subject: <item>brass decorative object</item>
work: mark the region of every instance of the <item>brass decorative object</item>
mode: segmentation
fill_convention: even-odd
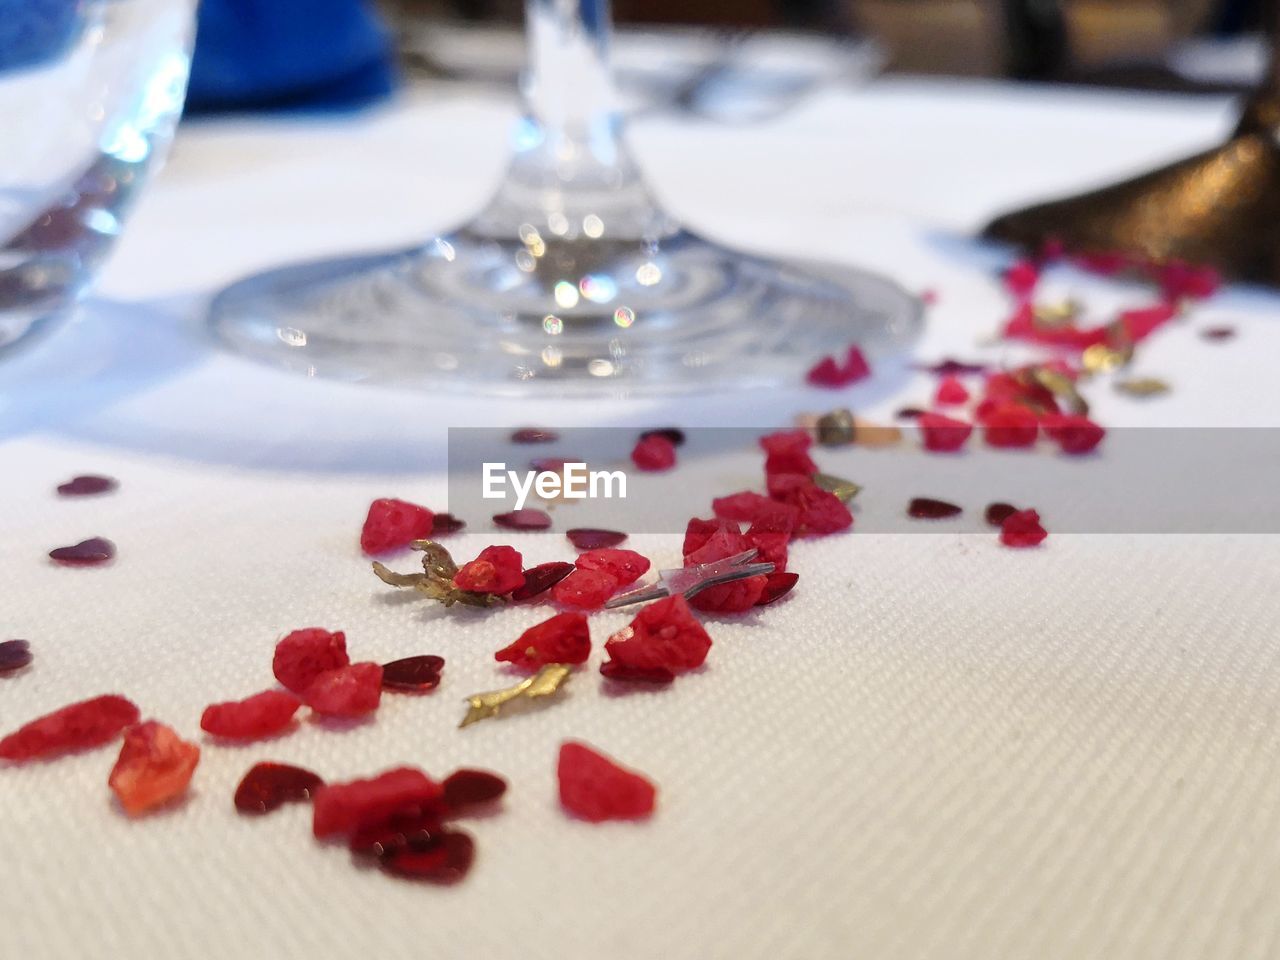
[[[1280,119],[1280,3],[1268,3],[1271,60],[1265,80],[1246,103],[1238,127],[1223,145],[1114,185],[1064,199],[1044,203],[1001,215],[984,228],[982,236],[1038,251],[1051,242],[1073,253],[1125,253],[1158,264],[1177,260],[1214,267],[1226,278],[1280,286]]]

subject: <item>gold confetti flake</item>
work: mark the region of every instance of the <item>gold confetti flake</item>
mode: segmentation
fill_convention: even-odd
[[[1057,329],[1069,326],[1075,321],[1080,314],[1082,308],[1078,301],[1071,299],[1067,299],[1059,302],[1038,304],[1033,306],[1032,311],[1034,325],[1042,329]]]
[[[1081,361],[1084,370],[1091,374],[1108,373],[1126,366],[1132,361],[1134,353],[1133,345],[1129,344],[1116,347],[1105,344],[1095,344],[1088,347],[1082,352]]]
[[[820,444],[828,447],[848,445],[855,441],[855,419],[851,411],[843,407],[829,412],[819,417],[816,423],[817,440]]]
[[[833,494],[844,503],[848,503],[861,491],[862,487],[851,481],[825,473],[815,473],[812,480],[818,487]]]
[[[1066,402],[1074,413],[1087,416],[1089,410],[1088,403],[1079,392],[1073,379],[1060,371],[1046,366],[1036,366],[1031,369],[1030,374],[1034,381],[1048,390],[1057,398]]]
[[[473,695],[467,698],[468,709],[458,727],[462,728],[484,719],[498,716],[504,706],[513,701],[526,701],[550,697],[558,692],[572,672],[570,664],[545,664],[537,673],[511,687],[500,690]]]
[[[1151,397],[1168,393],[1171,389],[1170,385],[1161,379],[1152,377],[1145,377],[1118,381],[1114,384],[1115,390],[1130,396],[1142,398]]]

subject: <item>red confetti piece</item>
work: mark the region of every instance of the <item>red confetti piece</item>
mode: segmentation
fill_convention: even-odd
[[[643,670],[662,669],[677,674],[702,666],[712,643],[711,638],[692,613],[684,597],[676,595],[655,602],[642,608],[630,625],[608,639],[604,647],[610,659],[630,668]]]
[[[916,407],[904,407],[898,409],[894,415],[896,419],[915,420],[924,415],[927,411],[922,408]]]
[[[438,845],[425,849],[414,849],[412,845],[386,853],[379,861],[383,870],[399,876],[441,884],[457,883],[467,875],[474,861],[474,842],[468,834],[460,831],[446,831],[441,834]]]
[[[472,809],[494,803],[504,795],[507,789],[507,782],[503,777],[488,771],[463,768],[456,771],[446,777],[442,784],[444,802],[450,815],[459,815]]]
[[[689,602],[694,607],[703,611],[723,613],[738,613],[749,609],[757,604],[766,586],[766,576],[760,575],[709,587],[697,593]],[[685,565],[689,566],[717,561],[741,553],[752,546],[750,540],[738,531],[735,524],[732,528],[719,528],[700,546],[685,557]]]
[[[429,537],[433,533],[434,514],[426,508],[406,501],[390,498],[374,500],[370,506],[361,532],[360,543],[362,551],[367,555],[376,555],[407,546],[413,541]]]
[[[372,662],[359,662],[319,674],[301,695],[303,702],[318,714],[328,717],[353,718],[371,713],[379,706],[382,689],[382,669],[380,665]]]
[[[118,481],[110,477],[95,475],[81,475],[74,478],[57,486],[56,490],[58,495],[66,497],[91,496],[111,492],[118,488]]]
[[[515,430],[510,437],[511,442],[517,444],[529,444],[554,442],[558,440],[560,436],[556,432],[539,428],[528,427]]]
[[[272,667],[275,678],[289,690],[300,695],[323,673],[346,666],[350,663],[346,648],[345,634],[341,631],[330,632],[320,628],[306,628],[290,632],[276,644]]]
[[[147,721],[128,728],[118,759],[109,776],[108,785],[116,795],[126,813],[134,817],[170,802],[185,793],[200,757],[200,746],[181,739],[173,729],[155,721]]]
[[[524,584],[521,553],[506,545],[495,545],[486,548],[473,560],[463,565],[453,579],[453,585],[461,590],[502,595],[510,593]]]
[[[566,531],[566,536],[574,547],[580,550],[591,550],[618,546],[627,539],[627,534],[622,532],[592,528],[576,528]]]
[[[1213,267],[1192,265],[1181,261],[1175,261],[1155,268],[1157,281],[1165,298],[1175,302],[1181,299],[1204,299],[1215,293],[1221,285],[1222,277]]]
[[[495,661],[511,663],[518,668],[532,672],[549,663],[584,663],[589,657],[591,644],[587,619],[582,613],[567,612],[558,614],[524,631],[517,640],[495,653]]]
[[[817,472],[817,464],[807,455],[813,441],[812,437],[806,430],[791,430],[772,433],[760,438],[759,443],[766,454],[765,471],[767,475],[779,473],[810,476]]]
[[[522,531],[535,531],[548,529],[552,523],[551,517],[543,511],[531,508],[522,509],[494,515],[492,519],[495,525],[501,528]]]
[[[1041,524],[1039,514],[1033,508],[1010,513],[1001,523],[1000,542],[1006,546],[1022,548],[1036,546],[1048,536],[1047,532]]]
[[[613,760],[583,743],[568,741],[561,745],[557,768],[561,804],[568,812],[591,822],[600,822],[613,819],[637,819],[652,815],[656,801],[656,788],[647,778],[635,771],[622,767]]]
[[[634,551],[623,549],[605,548],[587,551],[577,556],[576,565],[581,570],[597,570],[610,574],[617,582],[617,586],[626,586],[633,583],[649,570],[650,562],[646,557]]]
[[[964,446],[972,431],[972,425],[940,414],[930,412],[924,414],[918,418],[924,448],[931,452],[954,452]]]
[[[302,704],[298,697],[287,691],[269,690],[239,701],[213,704],[205,708],[200,721],[201,729],[216,736],[234,739],[255,739],[275,734],[287,727]]]
[[[674,467],[676,463],[675,446],[669,438],[661,434],[651,434],[641,438],[636,444],[631,453],[631,460],[637,469],[646,472],[659,472],[668,470]]]
[[[1123,311],[1117,318],[1129,339],[1136,342],[1146,338],[1177,315],[1177,307],[1171,304],[1163,303],[1150,307]]]
[[[1105,429],[1083,415],[1074,415],[1054,414],[1044,418],[1043,425],[1046,433],[1066,454],[1082,454],[1090,452],[1096,448],[1105,436]]]
[[[394,817],[412,817],[442,810],[443,786],[416,768],[402,767],[389,770],[371,778],[326,785],[313,795],[313,833],[318,838],[352,834],[359,830],[373,828],[386,824]]]
[[[717,531],[724,531],[734,534],[740,534],[740,528],[736,522],[726,519],[713,519],[705,520],[697,518],[691,518],[688,522],[682,546],[682,555],[686,558],[705,544]]]
[[[0,675],[11,674],[28,666],[33,660],[28,641],[19,639],[0,642]]]
[[[1228,340],[1235,337],[1237,333],[1236,328],[1229,326],[1217,326],[1206,328],[1200,331],[1200,336],[1207,341],[1219,342]]]
[[[788,546],[793,530],[793,520],[786,515],[778,514],[760,518],[749,527],[745,535],[747,542],[757,550],[757,560],[773,563],[775,572],[781,572],[785,570],[788,558]]]
[[[793,530],[799,524],[799,510],[794,506],[774,500],[755,492],[744,491],[712,500],[713,511],[718,518],[751,524],[759,522],[771,524],[777,529]]]
[[[1040,279],[1040,269],[1037,263],[1029,259],[1024,258],[1017,261],[1003,273],[1003,280],[1006,290],[1017,299],[1022,300],[1029,298],[1034,291]]]
[[[939,384],[935,396],[935,403],[939,405],[952,405],[963,404],[969,400],[969,391],[957,377],[953,376],[943,377]]]
[[[102,745],[116,738],[122,730],[138,721],[140,714],[136,705],[120,695],[105,695],[69,705],[30,722],[0,741],[0,758],[12,761],[24,761]]]
[[[442,657],[434,655],[419,655],[396,660],[382,665],[382,685],[384,689],[419,693],[432,691],[439,685],[445,661]]]
[[[283,764],[264,762],[255,765],[247,772],[235,791],[234,802],[236,809],[243,814],[266,814],[289,802],[299,802],[308,800],[325,784],[319,776],[304,768]]]
[[[1017,512],[1017,507],[1005,502],[993,502],[986,507],[984,514],[984,518],[986,523],[992,526],[999,527],[1003,525],[1005,519],[1012,514]]]
[[[457,532],[466,527],[465,522],[448,513],[438,513],[434,515],[432,532],[431,537],[436,538]]]
[[[843,363],[838,362],[834,356],[828,355],[819,360],[806,374],[806,381],[811,385],[834,389],[846,387],[869,377],[872,370],[857,344],[848,347]]]
[[[571,563],[559,561],[541,564],[523,571],[525,579],[525,583],[510,594],[513,602],[521,602],[540,596],[572,573],[577,568]]]
[[[80,542],[74,545],[56,548],[48,552],[49,559],[63,566],[92,566],[104,564],[113,559],[116,552],[115,546],[109,539],[95,537]]]
[[[1025,448],[1035,445],[1039,428],[1038,420],[1034,412],[1019,403],[999,403],[980,417],[984,430],[984,440],[988,446],[999,448]]]
[[[853,527],[853,516],[846,504],[832,493],[820,488],[807,476],[788,474],[774,474],[767,477],[768,490],[771,497],[792,506],[798,510],[796,534],[801,535],[823,535],[837,532]]]
[[[952,503],[932,498],[917,497],[912,499],[908,506],[907,513],[911,518],[933,520],[950,518],[962,514],[962,508]]]
[[[790,572],[775,572],[766,576],[766,583],[760,598],[757,602],[756,606],[767,606],[779,600],[788,594],[795,586],[799,578],[798,574]]]
[[[617,578],[604,571],[579,569],[574,570],[552,588],[552,597],[557,603],[586,610],[599,610],[618,588]]]

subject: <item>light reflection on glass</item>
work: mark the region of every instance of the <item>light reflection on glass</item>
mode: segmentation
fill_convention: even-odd
[[[602,236],[604,231],[604,224],[600,217],[594,214],[590,214],[583,218],[583,230],[586,235],[591,238],[598,238]]]
[[[541,352],[541,358],[544,365],[553,368],[560,366],[562,359],[561,351],[557,347],[547,346]]]
[[[623,306],[617,309],[614,314],[614,323],[621,328],[628,328],[634,323],[635,317],[634,311],[627,307]]]
[[[617,293],[617,286],[614,280],[606,274],[588,274],[582,278],[579,284],[579,289],[583,297],[594,303],[606,303],[614,299]]]
[[[662,274],[660,268],[650,260],[638,267],[636,271],[636,279],[639,284],[643,286],[652,286],[657,284],[661,279]]]
[[[614,364],[608,360],[598,358],[590,361],[587,367],[588,371],[592,376],[599,377],[607,377],[613,375],[615,371]]]
[[[574,307],[579,303],[579,294],[578,289],[571,283],[563,280],[556,283],[554,289],[554,297],[558,306],[567,309]]]
[[[292,327],[277,328],[277,336],[282,342],[295,347],[305,346],[307,342],[307,337],[305,332]]]
[[[562,319],[554,315],[546,315],[543,320],[543,328],[546,333],[550,335],[558,335],[562,332],[564,324]]]

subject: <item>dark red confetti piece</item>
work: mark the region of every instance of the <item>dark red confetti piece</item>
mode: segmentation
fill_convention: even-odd
[[[463,520],[459,519],[448,513],[435,514],[431,537],[435,538],[457,532],[465,528],[466,524]]]
[[[646,668],[629,666],[613,659],[600,664],[600,673],[607,679],[620,682],[639,682],[655,684],[668,684],[674,681],[675,675],[672,671],[659,667]]]
[[[48,556],[56,563],[66,566],[91,566],[105,564],[115,557],[115,545],[105,538],[95,537],[70,546],[59,547],[49,551]]]
[[[1235,328],[1230,326],[1217,326],[1206,328],[1200,331],[1200,336],[1207,341],[1219,342],[1231,339],[1235,337],[1237,332]]]
[[[120,695],[105,695],[69,705],[32,721],[0,740],[0,759],[19,761],[102,745],[117,737],[125,728],[137,722],[140,716],[137,706]]]
[[[444,829],[438,814],[433,811],[411,816],[394,818],[390,823],[378,823],[356,831],[349,840],[349,849],[356,855],[381,858],[392,855],[406,849],[424,853],[440,846]]]
[[[409,847],[384,855],[380,860],[383,870],[396,875],[441,884],[453,884],[463,879],[473,864],[475,852],[474,842],[468,834],[457,831],[447,831],[441,837],[439,846],[425,851],[419,851]]]
[[[516,429],[511,435],[510,439],[512,443],[521,444],[528,444],[556,442],[560,436],[553,431],[531,427]]]
[[[916,369],[939,376],[951,376],[970,375],[984,373],[987,368],[984,364],[960,361],[950,358],[946,358],[931,365],[918,365]]]
[[[445,664],[444,658],[434,655],[419,655],[396,660],[382,665],[382,684],[385,689],[412,692],[427,692],[433,690],[439,685],[442,670]]]
[[[94,475],[81,475],[59,485],[56,489],[60,496],[69,497],[98,495],[115,490],[119,486],[118,481],[110,477]]]
[[[572,573],[576,569],[573,563],[560,561],[541,564],[523,571],[525,580],[523,585],[512,592],[510,596],[513,602],[526,601],[539,596],[549,590]]]
[[[546,513],[540,510],[528,508],[493,515],[493,523],[499,527],[506,529],[525,531],[535,531],[548,529],[552,523],[551,517]]]
[[[285,764],[263,762],[255,765],[247,772],[235,791],[234,800],[236,809],[243,814],[262,814],[270,812],[289,802],[299,802],[308,800],[324,785],[324,781],[316,774],[306,769]]]
[[[576,528],[566,531],[566,536],[575,548],[582,550],[591,550],[618,546],[627,539],[627,534],[622,532],[593,528]]]
[[[764,589],[755,606],[765,606],[773,603],[788,594],[795,586],[799,578],[798,574],[791,572],[775,572],[767,576]]]
[[[317,839],[340,834],[347,835],[389,823],[394,818],[417,816],[438,810],[443,794],[441,785],[416,768],[402,767],[389,770],[370,778],[327,785],[315,794],[313,805],[313,832]]]
[[[993,502],[986,507],[984,514],[984,518],[987,524],[997,527],[1002,526],[1003,522],[1012,514],[1017,512],[1018,508],[1011,504],[1004,502]]]
[[[640,434],[640,440],[644,440],[654,436],[658,436],[666,438],[672,445],[678,447],[684,444],[686,440],[685,432],[678,428],[668,427],[648,430]]]
[[[0,675],[16,672],[30,664],[33,658],[27,640],[9,640],[0,643]]]
[[[929,411],[917,407],[902,407],[894,415],[896,419],[913,420],[917,419]]]
[[[470,808],[492,803],[502,797],[507,789],[507,782],[503,777],[488,771],[463,768],[452,773],[443,781],[444,799],[450,815],[458,814]]]
[[[909,516],[919,519],[928,519],[932,520],[950,518],[958,515],[963,512],[960,506],[939,499],[918,497],[910,501],[907,511]]]

